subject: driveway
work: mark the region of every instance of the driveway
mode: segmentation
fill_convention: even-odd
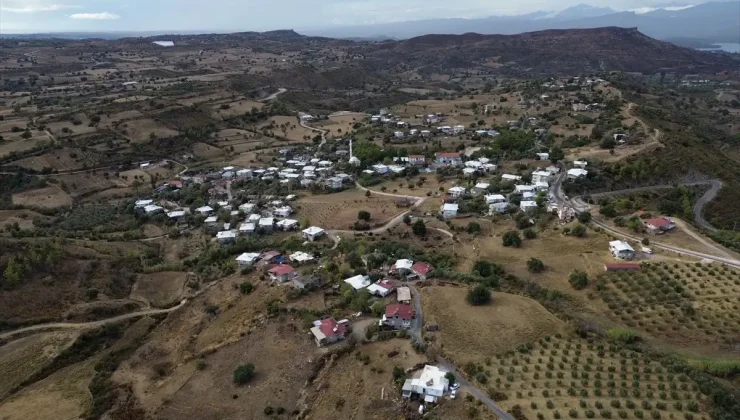
[[[514,420],[514,417],[497,405],[495,401],[491,399],[488,395],[467,381],[456,369],[454,365],[447,360],[439,356],[437,360],[441,367],[450,372],[453,372],[456,376],[456,381],[460,384],[460,388],[466,391],[492,410],[501,420]]]

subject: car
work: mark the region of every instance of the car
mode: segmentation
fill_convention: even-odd
[[[455,383],[450,386],[450,389],[454,391],[458,389],[460,386],[460,384],[459,383]]]
[[[652,249],[646,247],[642,247],[641,249],[643,253],[649,254],[653,254],[653,253]]]
[[[455,399],[456,397],[456,390],[452,390],[450,397],[451,399]]]

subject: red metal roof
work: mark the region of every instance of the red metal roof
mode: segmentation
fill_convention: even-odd
[[[282,275],[289,274],[293,272],[294,272],[294,268],[291,266],[286,264],[283,264],[276,266],[269,270],[269,273],[276,275]]]
[[[377,285],[386,289],[387,290],[393,290],[394,288],[393,284],[392,284],[387,280],[382,280],[377,282]]]
[[[327,337],[331,337],[339,335],[342,335],[346,333],[346,328],[343,324],[339,324],[334,318],[328,318],[320,321],[321,325],[319,327],[320,331]]]
[[[410,320],[415,318],[415,311],[410,304],[391,304],[386,307],[386,312],[385,314],[387,318],[393,318],[397,317],[403,320]]]
[[[411,270],[415,273],[421,275],[425,275],[432,271],[434,268],[430,265],[423,262],[417,262],[412,265]]]
[[[645,221],[645,223],[653,226],[660,227],[666,227],[673,223],[670,219],[660,217],[658,218],[652,218]]]

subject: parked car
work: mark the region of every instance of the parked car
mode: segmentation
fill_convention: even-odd
[[[450,397],[451,399],[455,399],[456,397],[456,390],[452,390]]]
[[[460,384],[456,382],[457,383],[452,384],[450,387],[451,390],[453,391],[457,390],[460,386]]]
[[[643,253],[649,254],[653,254],[653,253],[652,249],[646,247],[642,247],[641,249]]]

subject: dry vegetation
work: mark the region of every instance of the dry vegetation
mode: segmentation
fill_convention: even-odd
[[[376,194],[366,197],[364,192],[358,189],[352,189],[340,193],[324,195],[314,195],[301,198],[298,202],[300,208],[296,216],[309,220],[311,224],[328,229],[338,229],[351,230],[353,224],[357,219],[359,210],[365,210],[371,213],[370,226],[381,225],[405,210],[397,208],[393,198]]]

